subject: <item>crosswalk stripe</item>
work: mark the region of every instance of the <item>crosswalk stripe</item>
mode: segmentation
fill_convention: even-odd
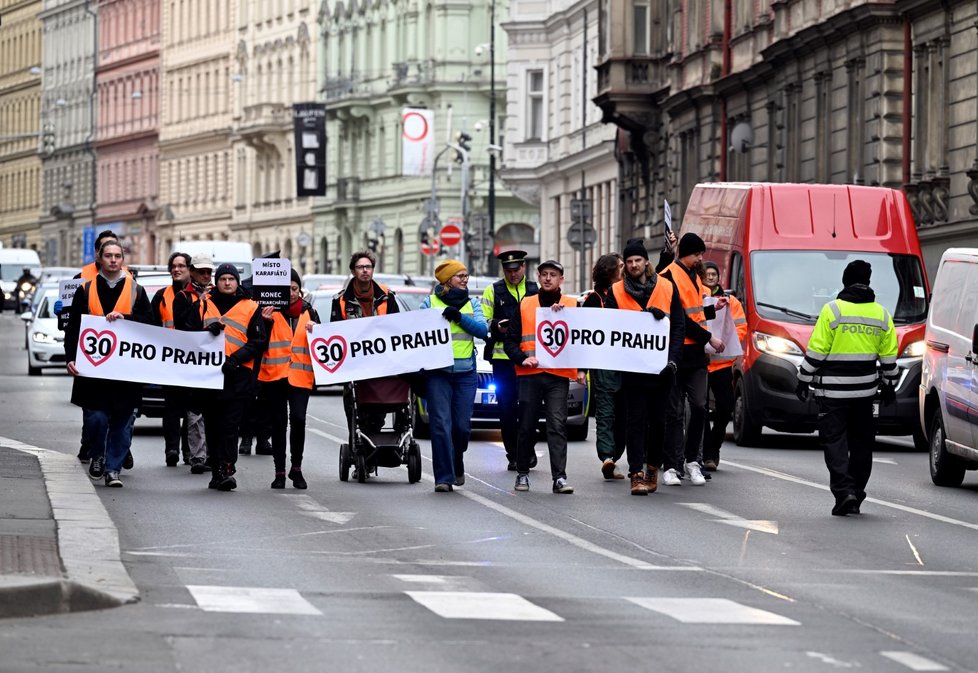
[[[317,615],[323,614],[293,589],[188,585],[187,588],[202,610],[216,612],[272,614]]]
[[[631,597],[627,600],[644,608],[664,614],[683,623],[722,624],[794,625],[800,625],[796,621],[768,611],[744,605],[727,599],[715,598],[667,598]]]
[[[904,666],[914,671],[944,671],[949,670],[946,666],[910,652],[900,651],[881,651],[880,655]]]
[[[449,619],[471,619],[490,620],[563,622],[563,618],[548,610],[534,604],[519,595],[508,593],[470,592],[441,592],[407,591],[406,595],[441,617]]]

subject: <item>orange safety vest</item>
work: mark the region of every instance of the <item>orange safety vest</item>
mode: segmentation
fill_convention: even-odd
[[[160,319],[164,328],[175,329],[173,310],[173,303],[175,295],[172,285],[164,289],[162,300],[159,305]]]
[[[389,301],[389,289],[383,285],[377,284],[383,291],[387,299],[380,306],[376,307],[376,311],[373,315],[367,317],[379,316],[386,315]],[[346,320],[347,318],[345,294],[345,289],[340,293],[339,300],[340,310],[342,319]]]
[[[80,278],[88,282],[94,281],[98,274],[98,270],[94,262],[86,265],[81,269]]]
[[[125,315],[131,315],[137,296],[138,286],[133,280],[131,275],[126,274],[124,278],[124,285],[115,305],[109,312],[117,311]],[[88,298],[88,310],[90,315],[102,316],[106,315],[97,292],[97,283],[94,281],[89,281],[84,285]]]
[[[288,377],[290,385],[297,388],[313,389],[314,383],[314,374],[306,327],[310,320],[310,314],[308,310],[300,315],[291,343],[291,361],[289,365]]]
[[[247,343],[247,330],[248,326],[259,307],[257,303],[249,299],[242,299],[222,316],[215,305],[205,299],[202,303],[203,325],[206,329],[209,325],[219,322],[224,325],[225,347],[225,357],[230,357]],[[253,361],[242,362],[242,366],[253,369]]]
[[[272,326],[266,351],[262,357],[258,380],[264,382],[269,382],[287,378],[289,374],[289,366],[291,362],[291,347],[294,335],[291,328],[283,315],[279,310],[272,314]]]
[[[624,288],[624,281],[619,281],[613,284],[612,289],[618,308],[622,309],[639,311],[645,308],[655,307],[670,315],[673,290],[673,284],[666,278],[658,277],[655,287],[645,307],[641,307],[632,296],[627,293]]]
[[[728,307],[731,314],[739,340],[743,342],[746,338],[748,330],[745,314],[742,305],[737,298],[727,294],[729,302]],[[732,367],[738,356],[731,357],[721,354],[712,354],[708,366],[708,372],[712,372],[726,368]]]
[[[689,277],[687,271],[677,263],[673,262],[663,271],[670,271],[674,282],[679,290],[680,298],[686,316],[705,329],[707,322],[704,309],[703,298],[709,292],[700,283],[698,277],[695,281]],[[689,337],[684,338],[684,344],[689,345],[698,343]]]
[[[538,294],[523,299],[520,304],[521,321],[522,325],[521,351],[528,357],[536,357],[536,312],[541,306]],[[545,369],[528,367],[521,365],[516,365],[515,369],[517,376],[524,376],[538,374],[544,372],[573,380],[577,380],[577,369]],[[562,294],[558,302],[567,307],[577,307],[577,300]]]

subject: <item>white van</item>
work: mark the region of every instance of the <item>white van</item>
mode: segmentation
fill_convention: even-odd
[[[16,282],[21,276],[25,267],[30,269],[33,276],[39,279],[42,269],[40,259],[38,254],[35,250],[18,248],[0,248],[0,290],[2,290],[2,301],[0,301],[0,308],[13,308],[16,302]]]
[[[920,421],[928,437],[931,480],[939,486],[960,486],[967,470],[978,470],[978,351],[978,248],[953,248],[944,251],[936,277],[925,334],[926,351],[923,357],[919,402]]]
[[[254,258],[251,244],[245,242],[227,241],[186,240],[175,243],[172,252],[188,253],[192,257],[198,254],[206,254],[212,257],[216,265],[224,263],[232,263],[237,267],[242,281],[251,277],[252,273],[252,262]]]

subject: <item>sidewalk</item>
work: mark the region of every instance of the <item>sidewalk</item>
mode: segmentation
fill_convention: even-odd
[[[113,607],[138,600],[138,591],[122,565],[117,531],[81,465],[74,457],[0,437],[0,549],[0,618],[21,617]]]

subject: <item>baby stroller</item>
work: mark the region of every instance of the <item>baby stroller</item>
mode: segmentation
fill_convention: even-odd
[[[354,467],[354,478],[360,483],[364,483],[370,473],[377,474],[377,467],[394,468],[407,464],[409,483],[415,483],[421,480],[421,452],[413,434],[413,411],[410,386],[406,381],[395,376],[350,383],[346,391],[348,420],[350,431],[350,442],[341,444],[339,455],[339,477],[341,481],[348,481],[350,467]]]

